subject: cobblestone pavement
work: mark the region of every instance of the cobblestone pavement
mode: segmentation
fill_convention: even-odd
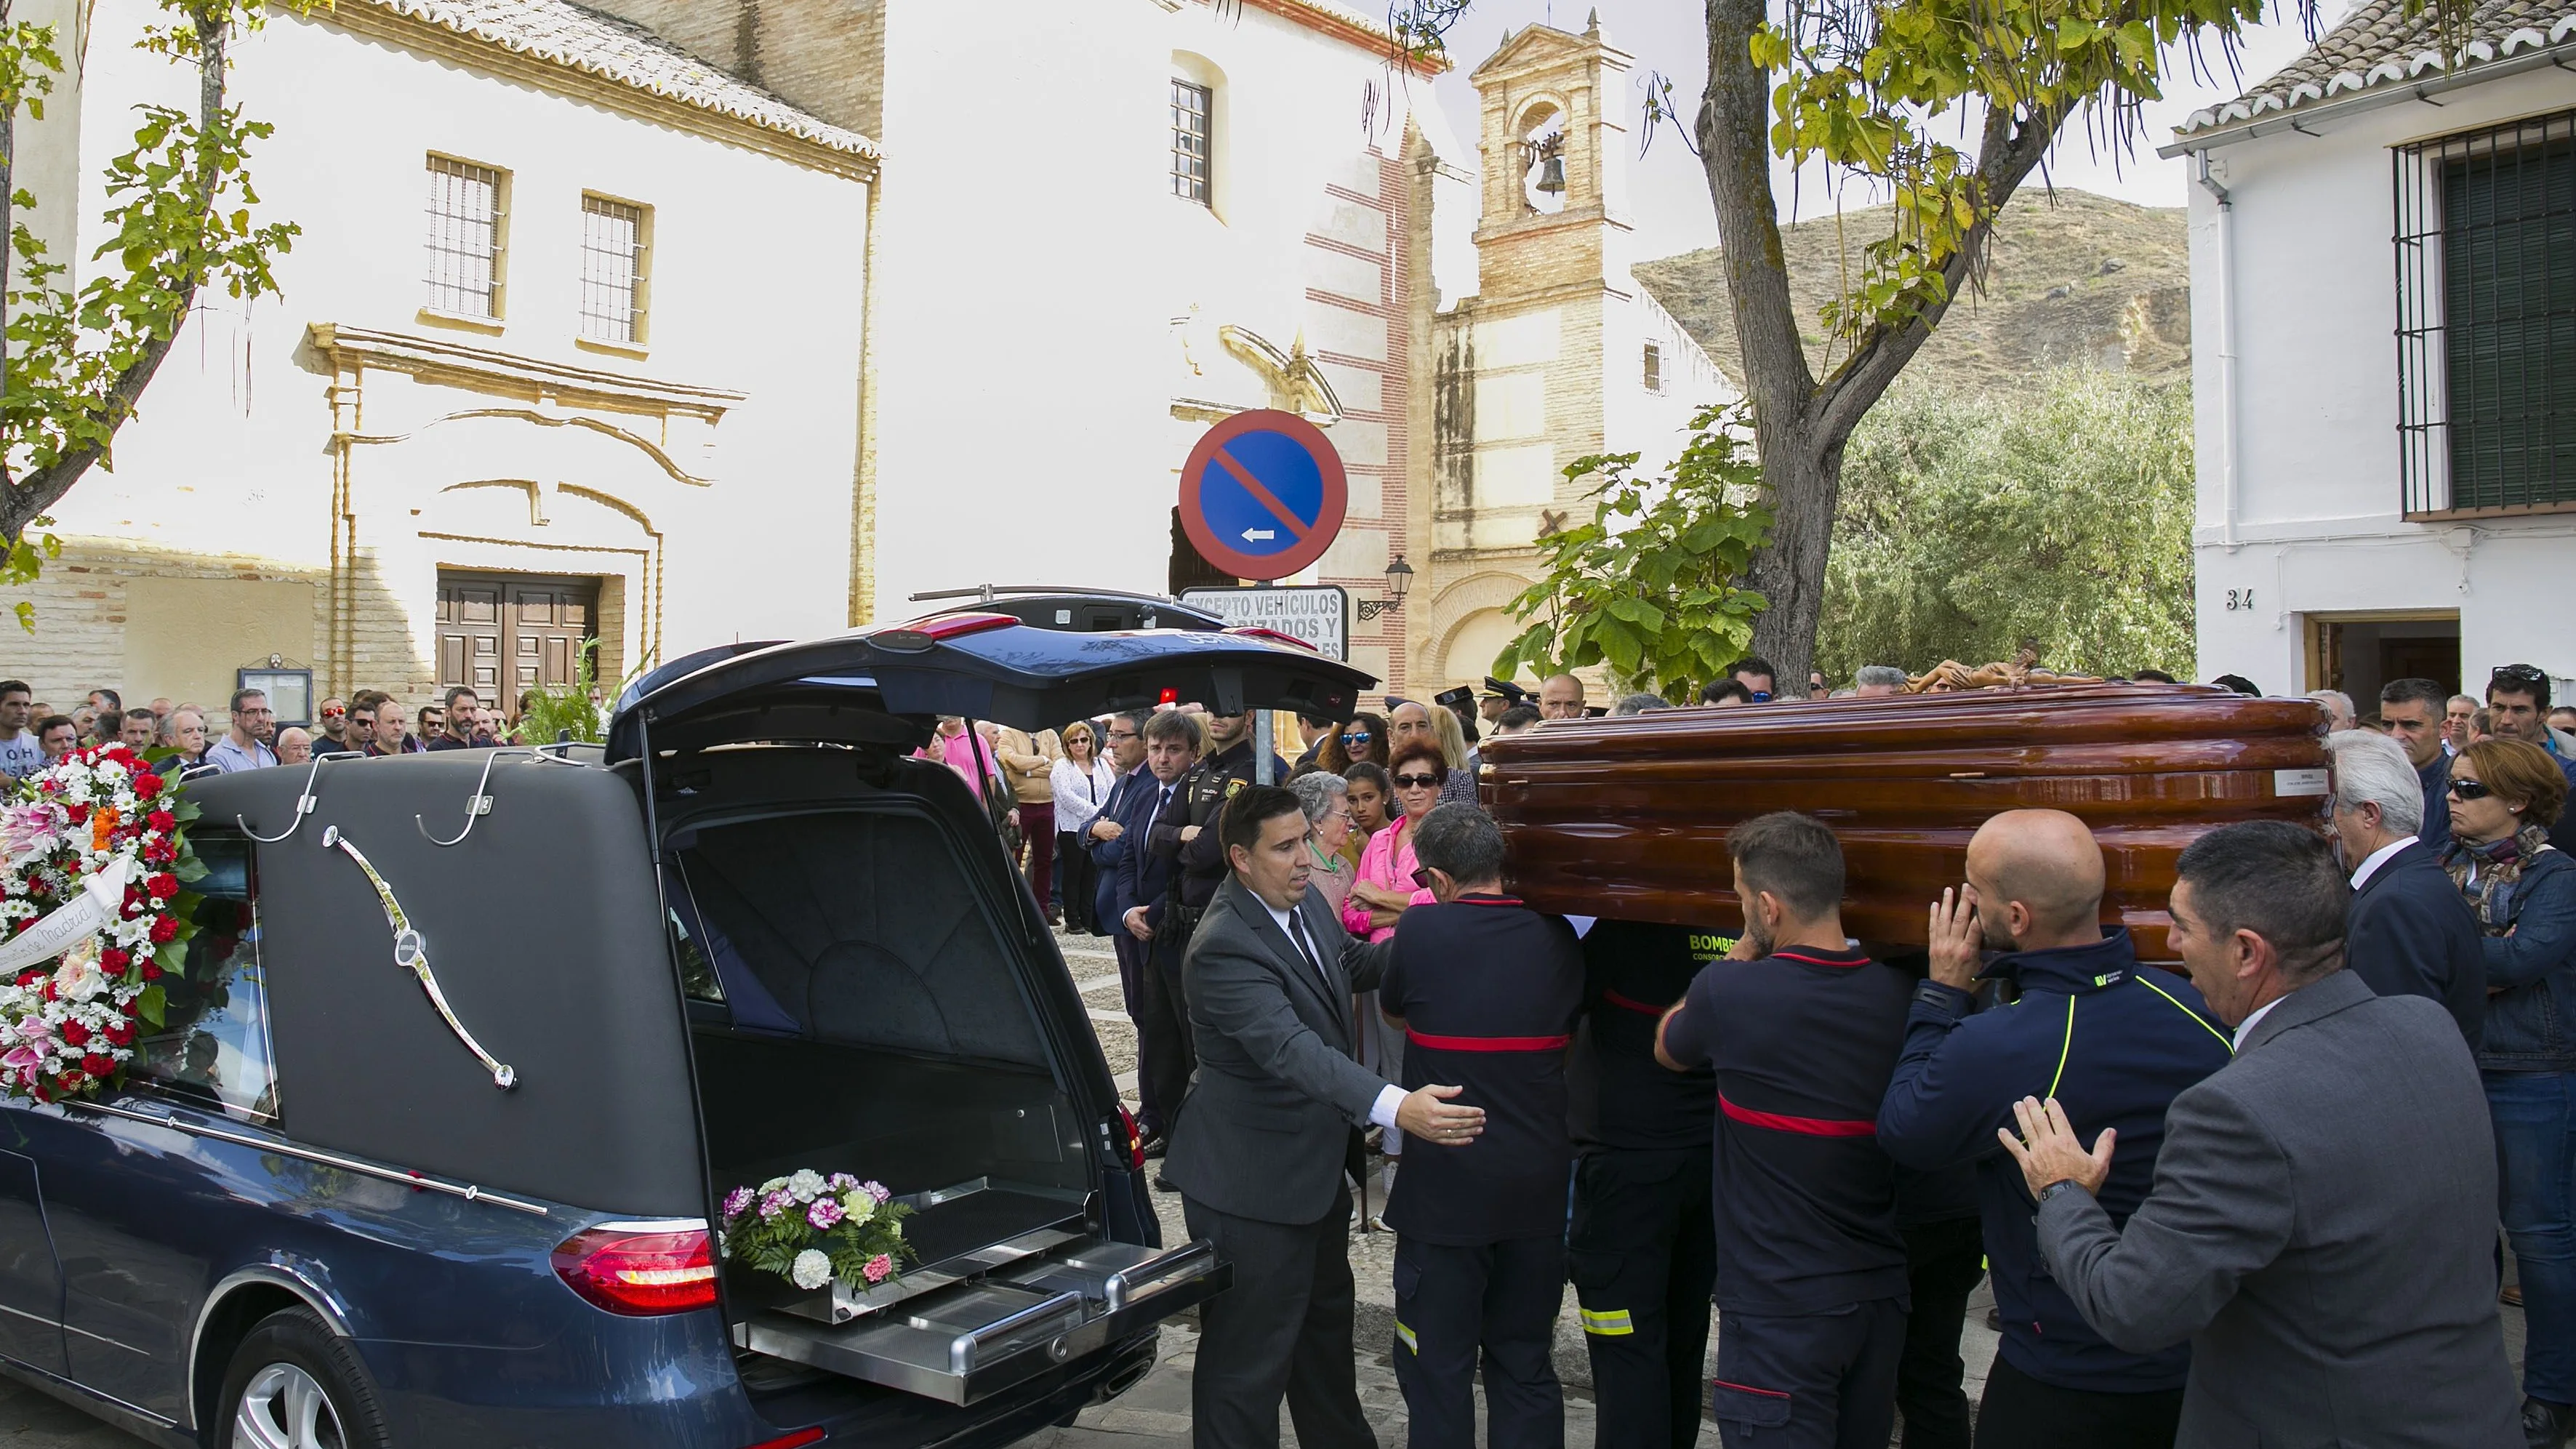
[[[1048,1430],[1025,1442],[1033,1449],[1187,1449],[1190,1425],[1190,1372],[1197,1340],[1193,1324],[1186,1318],[1163,1329],[1159,1364],[1149,1375],[1117,1400],[1085,1412],[1073,1426]],[[1353,1233],[1351,1255],[1357,1290],[1358,1381],[1362,1404],[1384,1449],[1396,1449],[1405,1441],[1406,1415],[1391,1369],[1393,1234]],[[1118,1084],[1132,1106],[1135,1100],[1135,1033],[1123,1009],[1115,958],[1106,939],[1063,935],[1060,944]],[[136,1449],[144,1443],[24,1387],[0,1378],[0,1449]],[[1578,1449],[1593,1443],[1592,1383],[1571,1290],[1567,1291],[1557,1327],[1555,1364],[1567,1391],[1566,1443]],[[1982,1285],[1971,1301],[1961,1341],[1971,1404],[1980,1396],[1998,1338],[1984,1323],[1991,1296]],[[1154,1193],[1167,1243],[1185,1238],[1178,1194]],[[2519,1372],[2523,1343],[2523,1314],[2508,1307],[2502,1315],[2509,1354]],[[1700,1449],[1716,1449],[1714,1426],[1703,1422]],[[1283,1442],[1294,1445],[1295,1436],[1283,1413]]]

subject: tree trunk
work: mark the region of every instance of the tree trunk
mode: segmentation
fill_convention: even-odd
[[[1763,470],[1776,518],[1769,545],[1752,558],[1749,583],[1766,597],[1767,607],[1754,617],[1753,651],[1776,667],[1775,689],[1779,698],[1804,699],[1819,629],[1829,553],[1837,511],[1844,449],[1840,438],[1826,446],[1803,430],[1785,446],[1763,448]]]

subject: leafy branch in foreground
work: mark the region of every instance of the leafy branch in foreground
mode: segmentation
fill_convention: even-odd
[[[1637,478],[1638,453],[1586,456],[1564,470],[1570,480],[1598,476],[1592,520],[1539,539],[1544,574],[1507,607],[1527,625],[1498,658],[1493,671],[1509,678],[1525,663],[1542,675],[1604,663],[1618,679],[1646,683],[1671,698],[1684,698],[1743,652],[1765,599],[1739,583],[1774,520],[1768,508],[1750,501],[1760,492],[1761,475],[1738,406],[1704,408],[1693,421],[1693,436],[1667,478]]]

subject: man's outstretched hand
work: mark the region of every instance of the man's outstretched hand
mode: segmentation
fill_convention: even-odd
[[[1408,1137],[1446,1146],[1460,1146],[1472,1141],[1482,1132],[1486,1113],[1481,1108],[1453,1104],[1445,1100],[1460,1095],[1463,1089],[1458,1086],[1429,1085],[1408,1093],[1396,1111],[1396,1124]]]
[[[2019,1163],[2033,1197],[2055,1182],[2071,1180],[2089,1194],[2097,1194],[2107,1178],[2116,1140],[2116,1130],[2104,1129],[2089,1152],[2082,1145],[2058,1102],[2052,1097],[2044,1103],[2027,1096],[2015,1104],[2014,1111],[2020,1132],[2017,1137],[2012,1129],[1998,1129],[1998,1137]]]

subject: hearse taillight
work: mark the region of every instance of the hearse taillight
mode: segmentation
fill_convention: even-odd
[[[627,1316],[646,1316],[687,1312],[716,1305],[716,1266],[709,1232],[702,1226],[675,1230],[637,1225],[610,1224],[587,1229],[566,1240],[552,1253],[553,1270],[581,1297],[606,1311]]]

